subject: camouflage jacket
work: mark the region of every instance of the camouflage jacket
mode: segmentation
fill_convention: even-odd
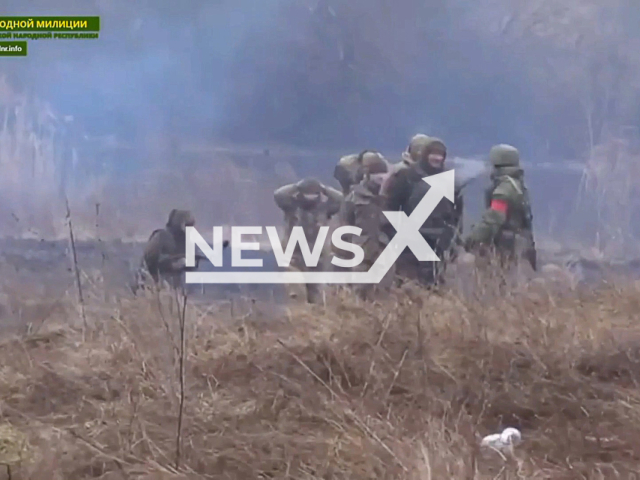
[[[532,215],[528,191],[524,183],[523,172],[519,167],[503,167],[493,171],[493,185],[485,191],[485,203],[486,209],[481,220],[470,233],[465,243],[470,248],[477,244],[492,244],[500,248],[504,246],[507,237],[517,235],[526,237],[533,241],[532,222]]]
[[[143,256],[146,265],[149,270],[154,270],[166,271],[173,270],[173,263],[178,259],[184,257],[186,239],[184,234],[180,235],[174,234],[166,228],[164,229],[157,229],[152,232],[145,247]]]
[[[396,178],[399,172],[404,169],[412,167],[411,166],[413,163],[406,159],[403,159],[395,163],[390,164],[390,169],[389,174],[386,181],[387,185],[390,185]]]
[[[342,204],[343,197],[340,192],[330,187],[325,187],[326,198],[311,209],[303,208],[297,199],[297,184],[291,184],[279,188],[274,193],[274,198],[278,207],[284,212],[286,225],[285,236],[286,240],[290,237],[293,227],[298,226],[302,227],[306,237],[310,243],[316,239],[321,226],[326,225],[333,216],[339,211]]]
[[[355,226],[362,229],[361,234],[350,239],[352,243],[360,245],[363,249],[365,253],[365,261],[370,262],[374,262],[389,242],[389,236],[382,230],[388,221],[382,212],[384,207],[384,198],[374,193],[361,183],[353,187],[350,193],[345,200],[343,224]]]
[[[386,199],[386,210],[400,210],[410,215],[431,187],[421,179],[432,175],[424,170],[417,164],[408,165],[404,164],[396,169],[383,185],[382,193]],[[462,223],[464,204],[460,186],[456,184],[455,195],[455,200],[453,204],[445,199],[441,201],[423,225],[420,231],[425,238],[439,241],[444,248],[448,248],[462,231]]]

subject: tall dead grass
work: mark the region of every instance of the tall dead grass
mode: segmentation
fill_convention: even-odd
[[[639,256],[640,252],[637,247],[639,233],[635,226],[640,205],[638,201],[640,190],[640,152],[633,148],[629,139],[610,137],[603,143],[594,147],[584,169],[579,201],[584,206],[595,213],[596,233],[595,246],[607,257]]]
[[[185,321],[185,395],[180,471],[175,468],[177,418],[180,404],[179,307],[168,295],[90,304],[91,333],[85,343],[69,320],[78,316],[71,303],[66,315],[60,310],[37,332],[1,342],[0,388],[2,420],[30,439],[29,458],[13,468],[14,475],[36,479],[320,478],[423,479],[447,478],[508,479],[629,478],[640,466],[640,397],[638,390],[640,330],[638,319],[640,286],[636,284],[590,292],[555,295],[538,286],[519,296],[507,294],[487,302],[464,301],[452,294],[432,295],[406,289],[377,304],[359,304],[343,291],[333,294],[327,307],[292,306],[278,314],[250,301],[244,306],[188,304]],[[520,427],[524,440],[512,457],[478,450],[479,438],[507,426]]]
[[[66,201],[70,203],[78,239],[97,238],[123,238],[129,240],[146,240],[150,232],[164,224],[172,208],[187,208],[193,210],[203,228],[224,224],[257,224],[269,217],[274,223],[279,217],[271,200],[274,189],[292,179],[292,171],[265,173],[263,168],[254,168],[256,162],[266,162],[264,152],[241,156],[246,166],[236,164],[233,151],[226,153],[161,152],[149,159],[150,165],[124,178],[108,168],[104,172],[97,168],[98,160],[104,152],[98,147],[81,142],[72,121],[54,112],[49,104],[26,93],[16,91],[0,75],[0,167],[4,173],[0,179],[0,226],[4,236],[62,239],[67,237],[65,221]],[[131,158],[126,158],[126,148],[122,157],[109,159],[115,164],[133,163],[145,167],[135,151],[130,151]]]
[[[64,188],[65,174],[75,153],[69,149],[67,133],[68,124],[67,120],[56,115],[48,103],[28,94],[15,91],[7,82],[5,76],[0,76],[0,167],[3,173],[0,179],[0,189],[3,206],[1,214],[3,231],[7,234],[26,234],[30,232],[36,235],[53,236],[65,225],[56,220],[64,210]]]
[[[104,197],[104,221],[109,223],[103,230],[120,237],[146,240],[150,232],[164,224],[172,208],[190,209],[194,212],[199,230],[208,236],[215,225],[268,225],[281,223],[281,214],[273,201],[273,191],[287,182],[276,174],[269,175],[248,167],[239,166],[228,156],[218,154],[210,159],[205,157],[192,165],[168,166],[162,164],[124,182],[114,184],[112,194]]]

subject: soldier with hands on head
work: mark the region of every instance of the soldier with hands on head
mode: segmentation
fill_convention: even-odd
[[[429,146],[431,138],[424,134],[415,134],[411,139],[406,149],[402,155],[402,160],[400,164],[403,166],[410,166],[414,164],[420,160],[422,156],[423,150]]]
[[[285,237],[285,242],[288,242],[294,227],[298,226],[302,227],[304,233],[311,247],[318,236],[321,226],[326,225],[333,216],[337,214],[341,207],[344,196],[338,191],[313,178],[305,178],[299,182],[281,187],[274,192],[274,199],[277,205],[284,213],[286,226]],[[306,267],[300,248],[296,245],[291,262],[290,269],[296,271],[320,271],[324,269],[325,256],[322,255],[319,265],[315,267]],[[319,303],[321,290],[318,284],[306,284],[307,303]],[[297,296],[292,292],[291,297]]]
[[[422,156],[423,152],[431,142],[431,137],[423,134],[416,134],[411,139],[405,150],[402,154],[402,160],[390,166],[390,171],[385,180],[382,187],[382,194],[388,196],[389,192],[397,190],[398,186],[397,184],[402,182],[402,178],[407,172],[401,173],[405,170],[410,168],[418,162]]]
[[[383,158],[373,156],[363,158],[362,168],[358,180],[345,200],[343,224],[355,226],[361,229],[361,234],[350,239],[351,242],[360,245],[364,252],[363,262],[354,269],[358,271],[368,271],[385,248],[389,242],[389,237],[383,230],[384,225],[389,223],[383,213],[385,205],[384,199],[380,194],[382,185],[388,174],[390,166]],[[378,285],[365,284],[356,286],[356,291],[362,298],[369,299],[381,289],[385,290],[390,288],[394,274],[394,268],[392,268]]]
[[[409,167],[417,162],[420,158],[423,150],[429,143],[430,137],[424,134],[416,134],[411,139],[405,150],[402,154],[402,159],[398,162],[391,165],[390,172],[391,173],[388,177],[388,181],[391,181],[392,177],[400,170]]]
[[[524,173],[520,165],[520,155],[518,150],[511,145],[502,144],[492,147],[488,156],[492,167],[491,178],[492,183],[485,193],[486,210],[481,220],[472,230],[464,242],[466,250],[486,254],[488,250],[497,253],[502,267],[509,267],[520,259],[526,259],[533,269],[537,268],[535,243],[533,233],[532,214],[529,196],[524,180]]]
[[[351,187],[354,183],[357,172],[359,168],[358,161],[359,154],[352,154],[341,157],[334,170],[333,176],[339,183],[342,189],[343,196],[346,196],[349,192]]]
[[[358,178],[364,162],[369,162],[386,161],[383,155],[374,150],[365,150],[357,154],[353,154],[342,157],[339,161],[334,170],[334,178],[339,182],[342,189],[343,196],[347,197],[352,186],[358,183]]]

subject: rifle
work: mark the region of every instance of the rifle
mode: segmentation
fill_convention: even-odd
[[[533,231],[533,215],[531,209],[531,205],[529,199],[528,192],[525,186],[525,198],[527,210],[525,218],[526,225],[528,233],[528,245],[524,255],[530,264],[533,270],[537,272],[537,253]]]
[[[525,250],[523,256],[530,264],[533,270],[537,272],[537,252],[533,235],[533,234],[530,230],[527,240],[527,245]]]
[[[189,271],[197,269],[201,260],[207,260],[207,257],[204,255],[196,252],[195,257],[195,267],[185,267],[185,271]],[[227,248],[229,244],[229,240],[224,240],[223,243],[223,249]],[[184,258],[184,255],[180,254],[176,254],[176,259]]]

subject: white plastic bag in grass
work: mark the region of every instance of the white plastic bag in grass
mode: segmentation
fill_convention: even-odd
[[[522,439],[520,431],[514,428],[506,428],[502,433],[489,435],[482,439],[481,446],[495,449],[500,451],[507,450],[520,443]]]

